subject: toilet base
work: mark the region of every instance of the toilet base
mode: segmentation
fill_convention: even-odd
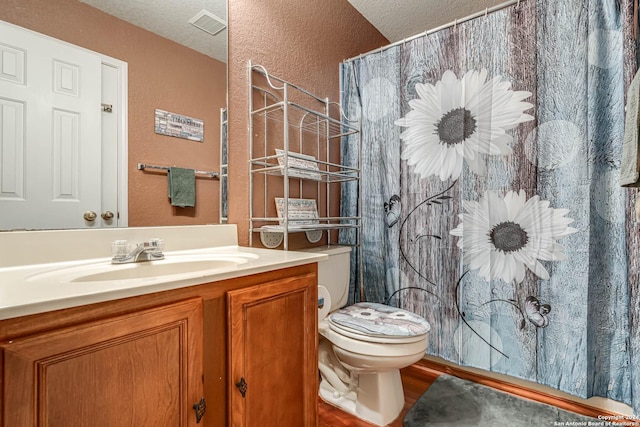
[[[343,393],[336,391],[325,379],[321,381],[319,392],[320,397],[325,401],[359,418],[379,426],[386,426],[398,417],[404,406],[404,394],[399,369],[393,369],[372,374],[359,374],[357,380],[357,388],[355,393]]]

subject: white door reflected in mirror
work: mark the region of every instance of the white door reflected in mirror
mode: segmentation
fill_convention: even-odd
[[[99,228],[114,221],[87,220],[86,211],[118,210],[117,179],[103,181],[103,176],[118,176],[117,151],[117,121],[105,121],[105,129],[102,125],[102,114],[101,103],[104,90],[117,90],[117,73],[103,73],[104,65],[100,56],[88,50],[0,21],[0,40],[11,40],[11,45],[0,43],[1,58],[0,89],[0,127],[2,155],[0,161],[0,230],[31,229]],[[116,138],[103,144],[103,136]],[[117,93],[107,94],[105,98],[117,98]]]

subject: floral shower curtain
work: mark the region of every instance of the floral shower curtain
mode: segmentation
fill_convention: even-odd
[[[351,302],[362,299],[396,305],[423,315],[432,325],[428,353],[460,364],[492,370],[551,386],[581,397],[602,396],[632,405],[636,414],[640,414],[640,343],[639,236],[633,209],[636,193],[619,186],[625,91],[636,69],[632,0],[524,0],[516,5],[342,64],[342,102],[348,117],[360,116],[362,124],[362,241],[363,289],[358,289],[359,278],[354,275]],[[357,214],[357,187],[353,184],[343,185],[343,215]],[[350,162],[357,156],[353,137],[343,143],[343,161]],[[346,242],[354,237],[346,234],[341,237]]]

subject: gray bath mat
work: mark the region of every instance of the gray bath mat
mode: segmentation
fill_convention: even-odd
[[[568,421],[585,422],[576,425],[588,425],[588,420],[593,422],[598,420],[570,412],[548,405],[523,399],[485,386],[444,374],[435,380],[407,413],[404,419],[404,427],[421,427],[444,426],[469,427],[518,427],[542,426],[567,425]]]

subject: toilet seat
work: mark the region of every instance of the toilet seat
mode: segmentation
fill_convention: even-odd
[[[426,320],[416,314],[409,311],[377,303],[361,302],[335,311],[328,316],[328,321],[330,328],[337,332],[355,339],[372,342],[383,343],[409,343],[417,341],[429,332],[430,326]]]
[[[334,323],[329,318],[328,323],[329,328],[338,333],[344,336],[361,341],[374,343],[393,344],[413,343],[421,340],[425,334],[421,335],[402,336],[382,335],[369,334]]]
[[[394,341],[390,340],[387,342],[376,342],[366,338],[376,338],[362,335],[356,335],[356,337],[352,337],[336,328],[332,328],[329,321],[325,320],[319,323],[319,333],[321,337],[329,341],[332,345],[354,353],[378,357],[387,357],[391,359],[395,357],[402,357],[419,353],[424,354],[427,346],[429,334],[420,336],[412,337],[413,341],[406,342]]]

